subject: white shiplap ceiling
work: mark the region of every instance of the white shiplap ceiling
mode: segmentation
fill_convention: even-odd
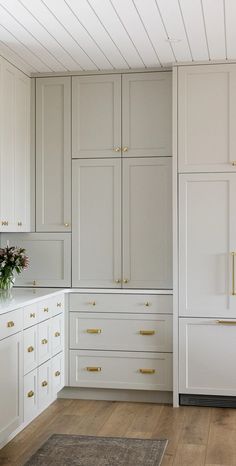
[[[165,67],[177,62],[231,60],[236,60],[236,0],[0,0],[0,55],[7,59],[29,75],[41,73],[127,69],[139,69]]]

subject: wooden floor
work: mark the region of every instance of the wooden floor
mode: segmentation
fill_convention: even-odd
[[[152,438],[167,438],[169,442],[162,466],[178,465],[183,466],[200,466],[204,465],[213,466],[219,465],[224,466],[236,466],[236,410],[230,409],[187,407],[174,409],[170,406],[135,403],[96,401],[72,400],[58,400],[0,451],[0,466],[22,466],[27,459],[43,444],[52,433],[60,433],[105,436]]]

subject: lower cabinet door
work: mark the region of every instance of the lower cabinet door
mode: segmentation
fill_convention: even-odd
[[[122,352],[114,351],[110,352],[106,351],[86,351],[70,350],[70,386],[102,388],[131,389],[172,391],[172,353],[154,353]]]
[[[43,410],[42,409],[47,407],[50,403],[52,394],[51,373],[51,361],[49,361],[41,365],[38,369],[38,406],[39,410]]]
[[[27,374],[24,378],[24,422],[27,422],[31,420],[37,415],[38,405],[38,393],[37,389],[38,387],[38,383],[37,370],[35,370]]]
[[[37,325],[34,326],[25,330],[24,331],[24,338],[23,336],[24,343],[23,347],[24,355],[24,374],[26,374],[31,371],[37,367],[37,363],[38,343],[38,338]]]
[[[52,388],[52,394],[54,398],[60,390],[64,387],[64,353],[59,353],[58,355],[52,358],[51,363],[51,368]]]
[[[22,406],[23,374],[22,359],[21,355],[22,351],[22,334],[20,333],[0,341],[0,366],[1,370],[0,393],[0,442],[4,440],[9,435],[19,426],[22,421]]]
[[[48,320],[43,322],[38,325],[38,364],[41,364],[45,362],[50,359],[51,355],[51,322],[52,321]]]
[[[52,350],[52,354],[53,356],[62,351],[63,347],[64,337],[64,316],[65,315],[61,314],[51,319],[51,334]]]
[[[236,372],[234,368],[234,363],[236,351],[236,320],[228,319],[223,319],[180,318],[179,323],[179,389],[180,393],[220,395],[236,396]]]

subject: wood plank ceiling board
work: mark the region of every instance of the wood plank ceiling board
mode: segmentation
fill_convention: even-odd
[[[192,61],[192,56],[186,32],[179,5],[178,0],[156,0],[157,5],[158,7],[164,24],[169,38],[172,40],[171,44],[177,61]]]
[[[226,35],[226,40],[227,58],[230,59],[235,59],[236,55],[236,1],[234,0],[226,0],[225,3],[225,13]]]
[[[206,31],[209,49],[210,59],[212,60],[225,59],[227,58],[226,53],[225,27],[224,4],[224,0],[202,0],[202,4],[205,23],[206,27]]]
[[[179,0],[179,4],[189,41],[193,59],[195,61],[206,60],[210,59],[206,34],[203,14],[201,0],[190,1],[188,0]]]

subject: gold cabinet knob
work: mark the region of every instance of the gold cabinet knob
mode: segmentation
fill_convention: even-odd
[[[33,280],[33,286],[36,286],[36,280]]]
[[[121,283],[121,279],[116,279],[115,282],[116,284],[120,284]]]
[[[41,345],[46,345],[48,342],[49,341],[45,338],[46,339],[42,339],[41,343],[43,344]]]
[[[86,370],[90,372],[101,372],[102,368],[100,367],[86,367]]]
[[[101,334],[102,330],[103,329],[97,328],[90,328],[86,330],[86,333],[91,334]]]
[[[129,281],[128,279],[123,279],[123,283],[127,284]]]
[[[41,387],[46,387],[48,384],[49,383],[45,380],[44,380],[41,385],[43,386]]]
[[[7,323],[7,327],[10,328],[14,327],[15,324],[14,321],[10,321],[8,322]]]
[[[29,346],[27,349],[28,352],[30,353],[34,351],[34,347],[33,346]]]
[[[139,371],[141,374],[155,374],[155,369],[152,369],[140,368]]]
[[[34,391],[30,390],[32,391],[29,391],[27,395],[29,399],[30,398],[34,396]]]
[[[151,302],[145,302],[145,306],[148,307],[150,307],[151,306]]]
[[[127,152],[128,151],[128,147],[125,146],[123,149],[123,152]]]
[[[139,334],[142,335],[148,336],[155,335],[155,330],[141,330],[140,329]]]
[[[116,153],[120,152],[121,150],[121,148],[119,147],[115,147],[114,150]]]
[[[22,222],[19,221],[18,224],[18,226],[22,226]]]
[[[232,166],[236,166],[236,161],[233,161],[232,164]]]
[[[56,331],[58,332],[55,332],[54,336],[57,337],[59,337],[61,335],[60,332]]]
[[[91,304],[89,305],[96,306],[96,302],[94,301],[88,303]]]
[[[47,307],[46,307],[42,310],[47,313],[49,312],[49,308]]]
[[[36,316],[36,314],[34,313],[30,313],[30,318],[35,318]]]
[[[71,225],[68,223],[64,223],[64,224],[65,227],[69,227]]]
[[[55,373],[55,377],[56,377],[60,376],[61,372],[60,371],[56,371]]]
[[[57,302],[57,307],[61,307],[62,305],[62,303],[61,302]]]

